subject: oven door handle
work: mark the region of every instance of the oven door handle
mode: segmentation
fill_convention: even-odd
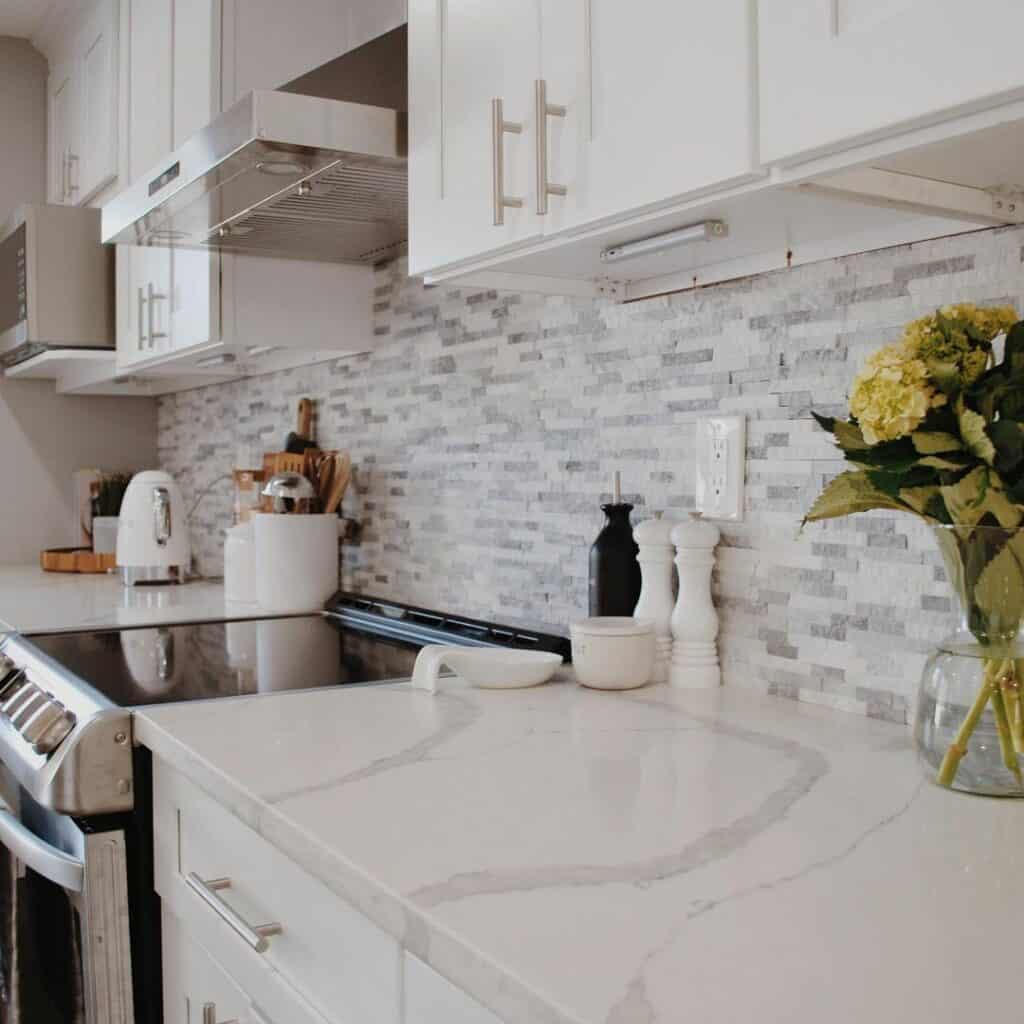
[[[0,842],[15,857],[34,871],[67,891],[78,893],[83,890],[85,866],[82,861],[67,854],[41,839],[23,825],[6,803],[0,800]]]

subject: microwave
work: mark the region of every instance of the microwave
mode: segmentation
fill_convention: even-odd
[[[18,207],[0,231],[0,365],[11,366],[50,349],[113,349],[115,345],[114,248],[101,244],[100,209],[57,205],[31,204]]]

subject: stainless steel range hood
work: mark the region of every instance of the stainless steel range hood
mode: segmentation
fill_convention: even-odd
[[[255,91],[243,99],[186,142],[151,173],[122,192],[102,209],[101,227],[103,242],[150,246],[172,246],[321,261],[365,263],[387,258],[407,237],[406,114],[394,109],[279,91]]]

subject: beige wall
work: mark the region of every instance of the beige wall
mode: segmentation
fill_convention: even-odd
[[[149,399],[79,398],[56,395],[52,382],[0,380],[0,485],[5,499],[0,504],[0,563],[35,562],[40,548],[68,544],[75,540],[71,476],[76,469],[90,467],[128,470],[156,465],[156,403]],[[26,41],[0,36],[0,186],[0,224],[20,201],[45,201],[46,61]]]

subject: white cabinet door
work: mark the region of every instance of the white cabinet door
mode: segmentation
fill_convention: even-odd
[[[159,161],[168,155],[172,147],[172,0],[130,0],[129,143],[129,173],[133,180],[155,169]]]
[[[761,152],[763,161],[781,161],[854,142],[902,127],[934,122],[953,110],[977,108],[1024,95],[1024,68],[1020,60],[1020,40],[1024,34],[1024,5],[998,0],[758,0]]]
[[[77,106],[76,79],[73,73],[74,64],[54,69],[49,79],[49,101],[48,192],[50,201],[59,204],[67,204],[75,201],[73,175],[79,168],[71,166],[77,118]]]
[[[171,350],[171,250],[166,248],[119,246],[117,254],[117,270],[116,289],[118,309],[117,322],[117,362],[119,367],[126,368],[167,356]]]
[[[176,352],[220,342],[219,255],[191,249],[172,249],[170,312],[171,349]]]
[[[220,110],[220,0],[174,0],[173,20],[174,30],[173,73],[173,147],[178,147],[212,120]],[[221,341],[219,281],[221,257],[215,253],[183,249],[173,251],[171,262],[170,324],[171,350],[176,353]]]
[[[403,1024],[500,1024],[500,1019],[416,957],[406,952],[403,957],[403,973],[404,1003]]]
[[[172,59],[173,106],[172,147],[176,148],[211,121],[220,110],[220,0],[174,0],[173,20],[174,42]]]
[[[260,1020],[251,1015],[251,1004],[245,995],[218,963],[193,941],[181,924],[174,916],[163,910],[161,915],[164,1018],[167,1024],[206,1024],[203,1015],[205,1007],[212,1005],[216,1023],[234,1021],[238,1023]]]
[[[415,275],[527,241],[543,234],[542,220],[534,213],[534,81],[538,76],[540,38],[538,5],[497,0],[409,0],[409,91],[410,271]],[[502,121],[521,124],[520,134],[495,130],[494,99],[502,100]],[[496,218],[495,194],[521,202],[521,207],[500,207]]]
[[[117,83],[117,25],[116,12],[109,3],[102,3],[84,30],[80,41],[81,119],[80,165],[72,169],[80,173],[74,201],[85,202],[117,177],[117,157],[118,92]]]
[[[670,4],[659,0],[576,0],[544,5],[541,62],[549,103],[566,107],[565,117],[548,117],[546,127],[548,180],[567,187],[567,195],[549,197],[544,229],[549,232],[694,195],[754,177],[758,173],[754,143],[756,81],[752,57],[754,37],[753,13],[747,0],[678,0]]]

